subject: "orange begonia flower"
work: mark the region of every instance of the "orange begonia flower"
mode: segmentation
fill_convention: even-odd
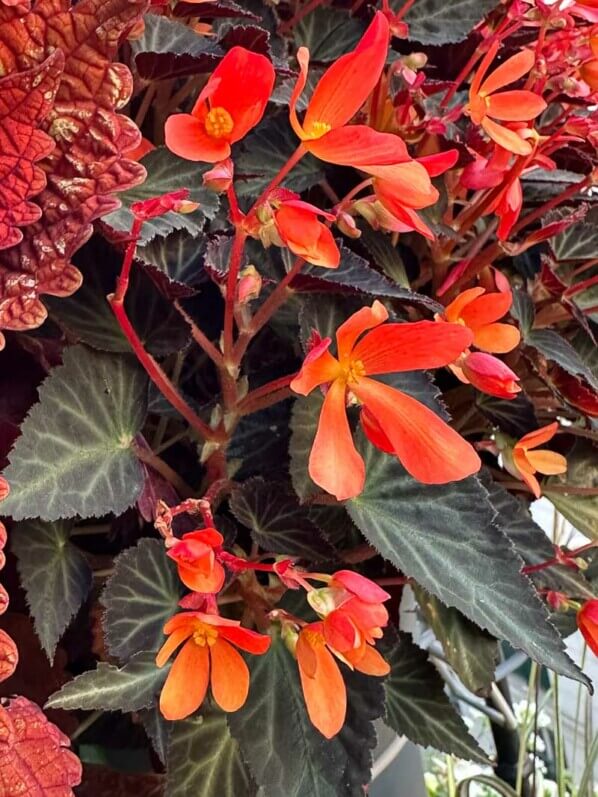
[[[224,569],[215,556],[215,549],[222,547],[223,537],[215,528],[207,528],[184,534],[180,540],[175,540],[174,544],[169,547],[167,555],[176,562],[179,578],[190,589],[196,592],[207,593],[216,593],[222,588],[225,578]]]
[[[541,445],[551,440],[558,430],[558,423],[555,422],[523,436],[514,446],[512,454],[512,461],[517,474],[528,486],[536,498],[540,498],[541,490],[539,483],[534,474],[537,472],[546,475],[553,475],[565,473],[567,469],[567,463],[565,457],[561,454],[544,449],[535,450]]]
[[[215,702],[226,712],[236,711],[246,702],[249,686],[249,671],[245,661],[232,645],[250,653],[260,655],[267,651],[271,642],[271,637],[240,627],[240,622],[196,611],[178,613],[165,624],[164,633],[170,636],[157,654],[156,665],[161,668],[179,646],[185,643],[173,662],[160,696],[160,711],[167,720],[183,719],[196,711],[204,700],[209,682]]]
[[[519,377],[507,365],[494,356],[480,352],[467,353],[459,359],[458,364],[453,364],[449,367],[461,381],[472,384],[480,391],[499,398],[514,399],[522,388],[518,385]]]
[[[370,307],[363,307],[344,322],[336,332],[338,359],[328,352],[331,340],[325,339],[307,355],[301,370],[290,386],[298,394],[307,395],[319,385],[328,386],[309,460],[309,474],[317,484],[340,500],[354,497],[362,491],[365,479],[365,465],[353,442],[346,412],[347,398],[353,398],[366,408],[391,443],[393,452],[412,476],[425,483],[436,484],[462,479],[478,471],[481,463],[473,447],[432,411],[415,399],[383,383],[368,378],[373,375],[441,367],[455,360],[472,341],[472,333],[462,325],[441,325],[428,321],[380,326],[388,317],[388,312],[378,300]]]
[[[535,61],[534,53],[528,50],[524,50],[511,57],[499,66],[485,79],[486,74],[499,49],[500,43],[495,42],[484,57],[472,81],[469,94],[469,101],[466,111],[475,124],[481,125],[490,138],[504,148],[518,155],[529,155],[533,147],[513,131],[495,121],[517,122],[533,120],[546,109],[546,102],[535,93],[525,90],[513,90],[495,93],[501,88],[518,80],[530,71]]]
[[[298,119],[296,109],[297,102],[306,85],[309,63],[309,50],[305,47],[300,47],[296,56],[301,70],[290,101],[290,121],[295,132],[302,142],[305,149],[320,159],[334,164],[353,165],[368,172],[368,164],[390,164],[409,159],[404,143],[397,135],[375,131],[366,125],[347,125],[364,103],[378,82],[386,61],[389,38],[389,24],[383,13],[378,12],[353,52],[343,55],[327,69],[317,84],[311,97],[302,123]]]
[[[482,350],[491,353],[505,353],[514,349],[520,343],[520,332],[514,325],[496,322],[506,314],[512,305],[512,292],[501,292],[487,293],[483,287],[475,287],[462,292],[447,306],[442,317],[449,322],[463,324],[473,332],[473,345]]]
[[[365,654],[356,662],[351,661],[351,653],[339,654],[327,645],[322,622],[315,622],[305,626],[300,630],[295,651],[303,693],[310,721],[328,740],[340,731],[344,723],[346,715],[347,700],[345,683],[333,653],[359,671],[371,675],[382,676],[387,674],[391,668],[373,646],[367,645]]]
[[[232,144],[240,140],[261,120],[274,85],[275,73],[272,64],[266,57],[237,46],[232,48],[224,57],[200,94],[190,114],[174,114],[167,119],[165,127],[165,139],[167,147],[176,154],[188,160],[215,163],[229,157]]]
[[[577,614],[577,624],[586,642],[595,655],[598,656],[598,599],[593,599],[584,604]]]

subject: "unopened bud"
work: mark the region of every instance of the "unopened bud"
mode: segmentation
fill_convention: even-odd
[[[307,595],[308,602],[315,612],[321,616],[325,617],[337,608],[342,602],[342,597],[338,589],[324,587],[323,588],[311,590]]]
[[[243,305],[258,298],[262,288],[262,277],[253,265],[249,265],[241,271],[237,291],[237,301]]]
[[[203,174],[203,185],[210,190],[218,194],[226,192],[232,184],[234,169],[233,161],[229,158],[216,164],[209,170]]]
[[[281,637],[284,643],[294,657],[296,649],[299,634],[295,628],[288,622],[283,622],[281,630]]]
[[[586,560],[581,557],[575,557],[572,561],[574,562],[580,571],[584,571],[588,569],[589,568],[589,564],[587,560]]]
[[[415,70],[422,69],[426,65],[428,61],[428,56],[424,53],[412,53],[404,57],[400,60],[409,68],[415,71]]]
[[[184,200],[177,204],[174,209],[177,212],[183,214],[187,214],[191,213],[195,211],[200,207],[200,203],[187,200]]]
[[[348,213],[344,211],[339,211],[336,218],[336,225],[341,232],[351,238],[355,239],[361,237],[361,232],[357,226],[354,218]]]

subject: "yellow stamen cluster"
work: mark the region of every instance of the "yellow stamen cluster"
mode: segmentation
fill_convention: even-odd
[[[307,131],[309,138],[313,139],[317,139],[323,136],[331,130],[331,125],[325,122],[321,121],[313,121],[310,125]]]
[[[205,624],[200,624],[195,630],[192,637],[194,642],[201,647],[208,646],[210,647],[214,645],[218,637],[218,633],[217,629]]]
[[[353,360],[350,361],[346,370],[346,377],[348,382],[356,382],[362,377],[366,375],[366,368],[361,360]]]
[[[232,132],[234,125],[233,119],[228,111],[222,107],[213,107],[208,113],[205,119],[205,128],[208,135],[215,138],[222,138],[228,135]]]

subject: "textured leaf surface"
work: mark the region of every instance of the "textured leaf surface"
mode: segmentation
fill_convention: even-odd
[[[23,235],[19,227],[38,220],[41,213],[40,208],[28,199],[43,190],[46,180],[45,173],[36,163],[51,152],[54,147],[53,139],[39,128],[51,109],[64,61],[61,53],[56,52],[38,67],[8,75],[0,79],[0,250],[12,246],[20,241]]]
[[[2,36],[2,63],[5,72],[14,72],[38,66],[55,51],[60,51],[64,59],[64,67],[53,107],[45,118],[44,129],[54,140],[55,148],[37,164],[51,179],[39,186],[35,202],[42,211],[39,220],[27,225],[22,242],[0,253],[0,328],[19,330],[37,327],[47,315],[39,295],[68,296],[81,285],[81,275],[71,263],[72,254],[91,236],[93,221],[118,207],[117,193],[141,182],[145,176],[143,165],[127,159],[125,153],[139,144],[140,134],[132,120],[116,112],[128,102],[133,86],[131,74],[123,64],[112,62],[122,35],[139,17],[148,0],[80,0],[72,9],[69,1],[39,0],[33,10],[22,17],[22,6],[3,7]]]
[[[493,524],[494,512],[484,488],[474,477],[455,483],[436,486],[419,484],[406,473],[398,461],[375,449],[359,434],[359,447],[366,463],[366,485],[361,495],[347,502],[347,510],[366,538],[402,572],[411,577],[449,607],[454,607],[497,638],[508,640],[515,648],[524,650],[530,657],[560,673],[587,683],[586,679],[565,653],[562,641],[548,621],[546,611],[526,577],[520,575],[521,562],[507,537]]]
[[[54,725],[48,721],[38,706],[23,697],[17,697],[0,707],[0,792],[8,797],[12,795],[55,795],[59,797],[73,797],[72,788],[81,782],[81,764],[69,747],[69,738]]]
[[[497,641],[468,619],[456,609],[448,607],[417,585],[414,589],[419,604],[426,620],[433,630],[436,637],[441,643],[446,659],[456,672],[465,686],[475,694],[487,694],[494,679],[494,674],[499,654]]]
[[[237,191],[240,196],[257,196],[277,173],[297,147],[297,140],[288,123],[288,117],[286,113],[265,120],[243,140],[239,154],[235,155],[235,176],[238,181]],[[301,192],[311,187],[320,181],[324,175],[322,164],[309,154],[304,156],[285,181],[285,187],[297,192]]]
[[[116,558],[114,572],[106,584],[101,600],[106,609],[104,624],[108,648],[111,654],[121,661],[126,661],[138,651],[146,650],[155,652],[165,639],[162,630],[164,624],[177,610],[177,605],[181,595],[181,588],[174,563],[166,556],[164,545],[160,540],[144,538],[137,545],[126,550]]]
[[[407,736],[410,740],[425,747],[430,746],[447,753],[451,753],[467,760],[487,763],[487,758],[475,740],[468,732],[464,722],[450,702],[444,690],[444,682],[434,666],[429,662],[426,654],[413,643],[409,635],[401,632],[384,653],[391,666],[391,671],[384,681],[385,701],[385,722],[398,734]],[[396,633],[388,636],[396,637]]]
[[[178,77],[212,71],[225,52],[209,38],[199,36],[191,29],[181,23],[163,16],[150,14],[145,17],[145,28],[141,37],[132,44],[135,62],[141,76],[148,80],[152,80]]]
[[[325,269],[311,266],[301,272],[325,282],[353,289],[357,291],[375,296],[394,298],[407,302],[423,306],[435,312],[442,312],[442,306],[429,297],[419,294],[392,282],[386,277],[370,267],[367,261],[340,243],[341,261],[338,269]]]
[[[594,386],[598,384],[589,368],[585,364],[573,346],[553,329],[539,329],[530,331],[525,338],[525,343],[535,348],[547,359],[558,364],[569,373],[573,375],[581,376]]]
[[[137,248],[136,259],[144,265],[150,276],[168,298],[177,298],[190,295],[195,292],[194,287],[207,278],[203,268],[203,254],[206,240],[202,237],[193,238],[186,231],[180,230],[163,237],[155,237],[149,244]]]
[[[572,524],[576,528],[591,539],[598,540],[598,495],[577,495],[551,491],[551,485],[562,485],[564,481],[569,484],[589,488],[598,488],[598,449],[588,441],[578,441],[567,458],[568,464],[567,473],[560,477],[556,476],[548,479],[545,486],[544,493],[556,507]]]
[[[318,528],[308,516],[308,511],[299,505],[295,496],[283,485],[256,477],[247,481],[233,491],[230,504],[231,510],[237,519],[251,531],[253,541],[266,551],[300,557],[310,560],[318,560],[334,557],[334,550],[323,538]]]
[[[246,797],[256,797],[258,791],[249,774],[240,753],[238,743],[231,736],[224,713],[204,708],[200,716],[174,723],[168,748],[167,761],[167,778],[166,793],[171,797],[190,797],[197,794],[203,797],[221,797],[231,795]]]
[[[37,519],[16,524],[11,531],[11,547],[17,558],[17,564],[21,583],[25,590],[28,604],[40,642],[49,659],[53,659],[57,643],[85,599],[92,584],[92,572],[84,556],[69,540],[72,523],[65,520],[47,524]]]
[[[251,658],[251,686],[248,701],[242,711],[229,715],[229,725],[256,780],[263,787],[267,797],[356,797],[363,794],[363,785],[368,783],[375,737],[372,723],[383,711],[383,693],[380,679],[361,676],[342,668],[348,687],[348,719],[340,734],[328,741],[309,723],[303,699],[296,662],[280,639],[275,639],[267,655]]]
[[[442,45],[461,41],[466,38],[474,26],[489,12],[496,6],[496,0],[448,0],[448,2],[438,2],[438,0],[418,0],[406,15],[405,20],[409,26],[409,39],[426,44]],[[398,10],[402,4],[400,0],[393,0],[390,5],[394,10]]]
[[[109,512],[121,513],[135,501],[143,485],[142,470],[133,450],[133,442],[145,419],[147,400],[147,376],[131,357],[97,353],[83,346],[74,346],[66,350],[63,365],[54,369],[39,390],[39,403],[34,406],[22,427],[22,432],[10,456],[10,464],[4,473],[11,486],[10,496],[2,503],[2,511],[17,520],[37,516],[50,521],[77,515],[84,517],[100,516]]]
[[[144,183],[125,192],[121,196],[122,207],[105,216],[103,221],[117,231],[128,232],[131,228],[133,217],[129,209],[132,203],[147,199],[184,188],[189,189],[189,200],[200,203],[200,208],[189,214],[170,212],[145,222],[141,230],[140,245],[146,244],[157,236],[165,236],[176,230],[184,230],[192,236],[198,236],[202,229],[205,218],[213,218],[218,208],[219,199],[216,194],[203,188],[202,183],[202,174],[209,166],[179,158],[164,147],[158,147],[147,154],[141,162],[147,170],[148,176]]]
[[[315,62],[326,62],[334,60],[340,56],[347,53],[354,48],[363,32],[363,26],[347,12],[331,8],[324,8],[320,7],[303,18],[299,23],[294,26],[293,32],[296,49],[302,46],[308,47],[310,51],[310,59]]]
[[[116,711],[136,711],[151,706],[166,677],[169,667],[157,668],[155,661],[155,653],[143,651],[134,655],[129,662],[120,668],[105,662],[100,662],[96,670],[84,672],[66,684],[49,698],[45,707],[50,708]]]

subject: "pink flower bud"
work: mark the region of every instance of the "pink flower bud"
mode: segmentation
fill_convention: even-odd
[[[216,164],[212,168],[203,174],[203,185],[207,188],[219,194],[224,193],[229,189],[232,184],[234,169],[233,161],[229,158]]]

